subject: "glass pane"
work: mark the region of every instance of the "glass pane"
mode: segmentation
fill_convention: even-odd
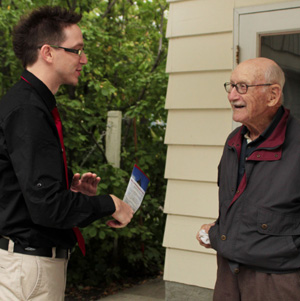
[[[296,117],[300,119],[300,33],[283,33],[285,34],[267,35],[260,35],[260,56],[269,58],[275,61],[283,70],[285,74],[286,80],[285,86],[283,90],[284,98],[284,105],[291,110],[291,113]]]

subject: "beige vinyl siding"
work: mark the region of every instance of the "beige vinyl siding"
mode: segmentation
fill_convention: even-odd
[[[197,36],[193,36],[170,39],[169,46],[167,64],[167,73],[180,72],[204,71],[215,70],[231,70],[232,66],[232,33],[223,33],[219,34]]]
[[[207,254],[204,253],[202,254],[196,252],[179,250],[179,249],[168,248],[166,252],[166,261],[165,266],[168,267],[164,272],[164,278],[170,281],[191,285],[199,286],[199,278],[201,278],[201,286],[203,287],[213,289],[216,276],[216,264],[215,255]]]
[[[175,215],[168,215],[167,220],[166,234],[164,243],[168,244],[169,248],[178,249],[182,250],[199,252],[199,244],[196,240],[194,235],[186,235],[186,233],[193,233],[193,230],[198,227],[199,223],[207,223],[211,220],[202,218],[190,217]],[[203,248],[201,250],[202,253],[211,254],[215,254],[215,250]]]
[[[198,217],[202,216],[208,218],[214,219],[217,214],[218,210],[218,205],[216,201],[218,194],[215,182],[204,182],[184,180],[169,179],[168,182],[167,191],[164,209],[165,213],[172,215],[179,214],[179,213],[184,216]],[[166,234],[164,239],[168,239]],[[198,248],[199,252],[202,250]]]
[[[222,152],[222,146],[214,146],[210,147],[204,146],[196,146],[174,145],[170,145],[168,146],[165,176],[168,179],[179,179],[195,181],[216,182],[217,178],[217,168]]]
[[[233,4],[233,0],[203,0],[201,1],[178,1],[170,5],[169,20],[167,30],[167,36],[173,38],[178,36],[197,35],[219,32],[232,31],[233,9],[232,11]]]
[[[232,114],[230,109],[224,109],[216,110],[209,109],[205,110],[197,109],[177,110],[173,109],[168,111],[167,128],[165,139],[165,143],[169,145],[177,144],[178,145],[208,145],[212,146],[216,145],[223,146],[225,141],[224,139],[231,129],[232,125],[231,118]]]
[[[169,74],[169,80],[166,104],[168,111],[168,116],[165,142],[168,146],[165,176],[168,180],[164,211],[167,215],[167,219],[163,244],[166,248],[166,257],[164,275],[164,280],[212,288],[215,282],[216,270],[216,264],[215,251],[206,249],[200,246],[195,237],[197,231],[203,223],[211,223],[216,219],[218,212],[217,168],[222,152],[225,140],[232,127],[231,111],[223,85],[224,82],[229,80],[232,67],[232,40],[233,0],[202,0],[200,1],[170,1],[170,10],[167,31],[169,46],[166,70]]]
[[[199,245],[195,238],[196,233],[202,224],[212,222],[218,217],[218,203],[217,170],[224,143],[232,128],[231,110],[224,90],[223,83],[229,80],[231,71],[234,65],[233,30],[234,8],[283,2],[288,1],[276,0],[169,0],[169,13],[167,31],[169,45],[166,70],[169,76],[166,104],[168,115],[165,143],[168,147],[165,171],[165,177],[168,181],[164,208],[167,218],[163,244],[166,248],[166,256],[164,274],[164,280],[208,288],[213,288],[216,277],[216,257],[214,251],[205,249]]]
[[[231,68],[230,70],[220,71],[214,71],[186,73],[170,73],[169,78],[168,88],[167,90],[166,109],[230,109],[224,90],[223,83],[229,80],[231,72]]]

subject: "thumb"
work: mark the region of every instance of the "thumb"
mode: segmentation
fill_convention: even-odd
[[[78,173],[76,173],[73,177],[71,185],[74,186],[78,185],[80,177],[80,174]]]

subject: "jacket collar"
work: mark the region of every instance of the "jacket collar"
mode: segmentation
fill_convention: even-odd
[[[261,148],[268,149],[275,149],[282,145],[284,143],[287,124],[287,121],[290,114],[290,112],[288,109],[284,108],[284,112],[282,117],[281,119],[271,134],[258,148],[261,149]],[[234,147],[238,150],[240,149],[242,140],[242,133],[245,126],[241,126],[237,133],[228,141],[228,146],[230,147]]]

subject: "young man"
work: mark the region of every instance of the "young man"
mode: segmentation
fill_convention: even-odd
[[[0,102],[0,265],[0,295],[2,300],[63,300],[66,280],[66,269],[70,251],[78,241],[82,245],[81,237],[77,227],[84,227],[101,217],[111,215],[115,219],[107,223],[114,228],[124,227],[130,222],[134,211],[125,203],[113,195],[96,196],[97,185],[101,179],[92,173],[73,175],[67,168],[60,121],[56,106],[55,94],[62,84],[76,85],[82,68],[87,62],[87,58],[83,50],[84,44],[81,31],[77,24],[82,16],[59,7],[42,7],[21,20],[14,30],[13,43],[15,54],[22,62],[25,69],[20,79],[3,98]]]
[[[218,181],[219,189],[219,217],[215,223],[203,225],[202,229],[209,234],[210,241],[202,241],[198,233],[197,238],[202,246],[214,248],[217,252],[218,269],[214,295],[214,301],[277,300],[299,300],[300,292],[299,278],[300,266],[300,187],[299,183],[300,173],[300,124],[282,104],[282,91],[285,80],[283,70],[273,61],[266,58],[257,58],[241,62],[232,73],[230,82],[224,84],[233,112],[233,119],[243,124],[229,135],[225,145],[219,167]]]

